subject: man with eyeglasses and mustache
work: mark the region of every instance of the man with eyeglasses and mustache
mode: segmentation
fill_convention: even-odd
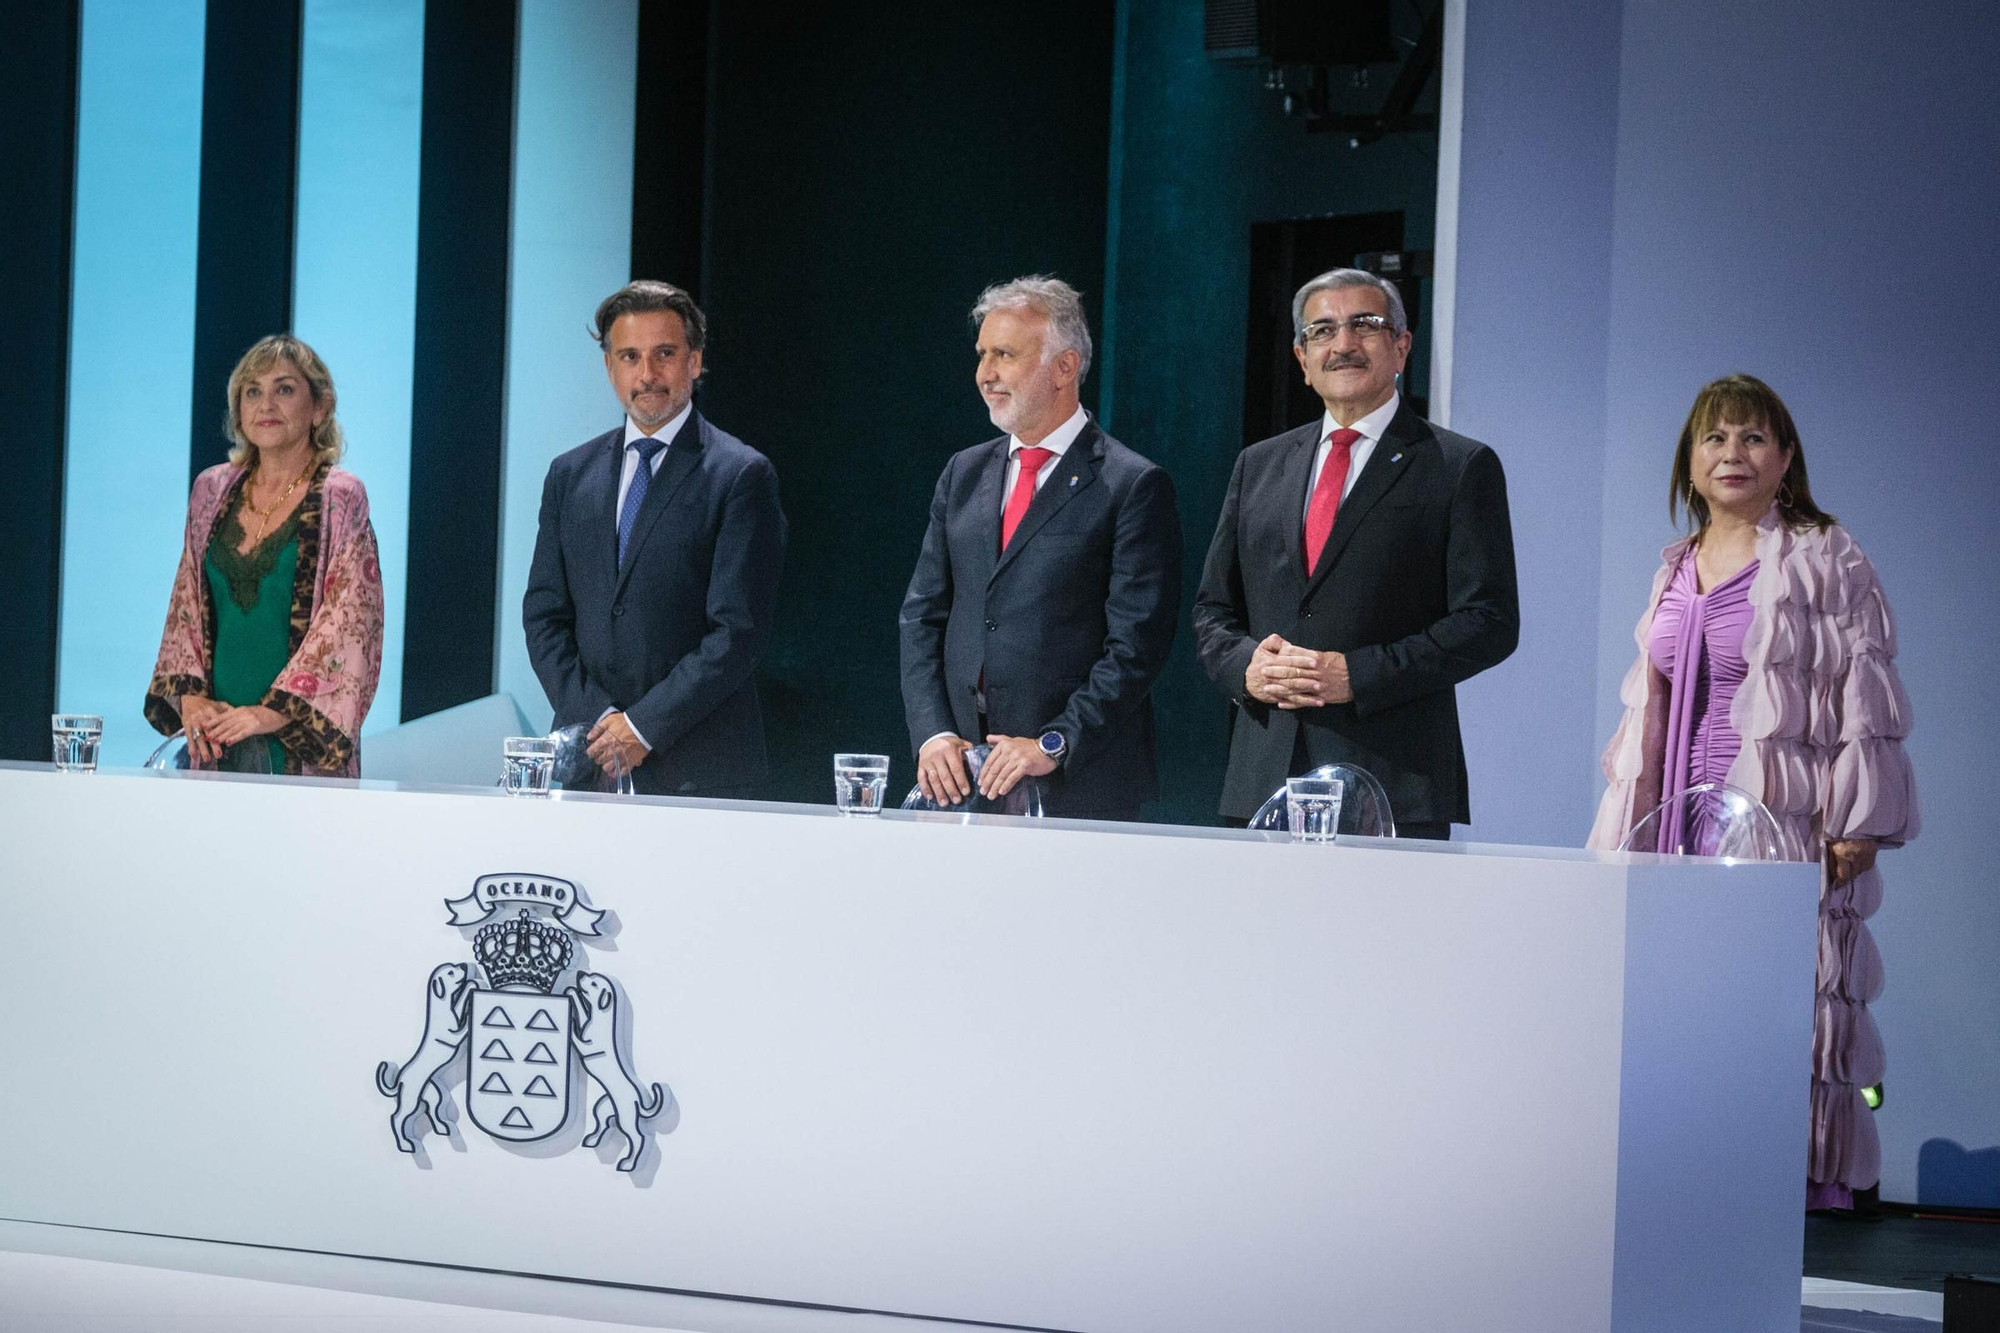
[[[625,412],[621,425],[556,458],[548,470],[523,613],[530,658],[560,726],[586,725],[589,754],[608,779],[629,771],[640,793],[751,797],[766,775],[765,739],[753,675],[769,636],[787,536],[774,467],[765,456],[710,423],[691,403],[704,364],[705,317],[687,292],[663,281],[633,281],[600,304],[593,324],[610,383]]]
[[[1359,766],[1384,784],[1399,837],[1442,839],[1471,816],[1454,686],[1511,655],[1518,639],[1519,613],[1509,513],[1501,462],[1486,445],[1431,425],[1401,401],[1397,383],[1412,345],[1401,297],[1392,283],[1357,269],[1335,269],[1307,281],[1293,299],[1294,354],[1307,382],[1326,405],[1323,419],[1245,448],[1237,459],[1193,611],[1198,655],[1206,673],[1236,705],[1220,812],[1242,824],[1290,777],[1333,762]]]

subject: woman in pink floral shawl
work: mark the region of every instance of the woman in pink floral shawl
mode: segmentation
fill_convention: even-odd
[[[230,377],[226,429],[233,444],[229,462],[202,471],[193,484],[183,547],[154,674],[146,692],[145,716],[163,734],[184,729],[194,767],[358,777],[360,731],[378,682],[383,634],[383,595],[376,546],[361,481],[335,466],[343,450],[331,377],[313,349],[287,334],[262,339],[245,354]]]
[[[1883,964],[1866,924],[1882,899],[1876,852],[1916,837],[1921,819],[1904,741],[1912,712],[1894,666],[1896,643],[1892,616],[1872,566],[1853,539],[1813,503],[1797,428],[1780,398],[1759,380],[1736,374],[1702,389],[1680,437],[1670,490],[1672,512],[1687,508],[1696,533],[1667,548],[1636,634],[1640,652],[1620,691],[1627,711],[1602,760],[1608,783],[1590,839],[1592,847],[1613,848],[1662,798],[1703,782],[1725,782],[1762,800],[1804,855],[1822,864],[1806,1208],[1846,1208],[1879,1177],[1880,1152],[1867,1090],[1880,1086],[1886,1065],[1882,1040],[1866,1007],[1883,989]]]

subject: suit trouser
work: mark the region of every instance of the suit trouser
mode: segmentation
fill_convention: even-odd
[[[767,779],[749,783],[706,787],[692,790],[650,790],[644,786],[638,786],[638,795],[660,795],[704,799],[749,800],[771,800],[771,785]]]
[[[1450,827],[1449,821],[1398,821],[1395,835],[1398,839],[1450,841]],[[1224,827],[1240,829],[1248,827],[1249,820],[1243,817],[1223,816]]]
[[[1080,809],[1049,808],[1044,811],[1047,817],[1097,820],[1111,822],[1140,822],[1142,805],[1117,807],[1084,810]],[[993,731],[988,718],[983,709],[977,715],[977,730],[982,739]]]
[[[1408,821],[1397,819],[1395,837],[1402,839],[1441,841],[1449,841],[1451,825],[1449,821]],[[1313,766],[1307,751],[1304,732],[1302,727],[1296,735],[1291,765],[1292,774],[1302,774],[1309,772]],[[1248,819],[1226,815],[1224,822],[1226,827],[1243,828],[1248,826]]]
[[[1450,821],[1409,821],[1395,819],[1396,837],[1400,839],[1450,841]],[[1302,726],[1296,735],[1292,768],[1294,773],[1307,773],[1313,767],[1307,754],[1304,731]],[[1393,808],[1390,813],[1394,817]]]
[[[1046,812],[1052,817],[1093,820],[1111,822],[1141,822],[1141,807],[1135,806],[1115,809],[1104,809],[1083,811],[1051,810]]]

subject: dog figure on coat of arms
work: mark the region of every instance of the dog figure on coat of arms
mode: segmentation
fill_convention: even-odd
[[[407,1135],[407,1121],[421,1107],[427,1114],[434,1133],[448,1138],[448,1125],[440,1118],[439,1103],[449,1097],[434,1080],[462,1046],[469,1017],[468,991],[471,985],[468,966],[457,963],[445,963],[433,968],[428,984],[424,1028],[413,1056],[402,1064],[400,1071],[388,1060],[378,1065],[376,1076],[377,1089],[397,1102],[391,1116],[391,1130],[400,1151],[414,1154],[415,1144]]]
[[[628,1149],[616,1165],[621,1172],[633,1172],[648,1143],[645,1124],[669,1104],[672,1094],[656,1081],[645,1098],[620,1049],[622,998],[611,978],[577,967],[571,987],[556,988],[578,953],[566,925],[594,935],[599,912],[558,910],[554,921],[539,919],[524,905],[514,918],[495,918],[473,935],[474,966],[448,962],[433,969],[428,985],[425,1026],[414,1054],[399,1068],[384,1060],[375,1071],[377,1091],[395,1099],[390,1132],[400,1152],[415,1153],[407,1122],[420,1109],[426,1111],[433,1131],[448,1138],[448,1123],[439,1116],[447,1082],[462,1051],[470,1055],[465,1073],[467,1117],[489,1135],[507,1142],[536,1142],[557,1134],[570,1120],[571,1092],[578,1065],[600,1091],[584,1146],[595,1148],[614,1124],[626,1138]],[[454,923],[466,925],[464,904],[478,900],[483,920],[498,903],[488,884],[508,877],[490,876],[480,879],[473,895],[451,902]],[[531,884],[563,886],[562,902],[580,907],[569,882],[536,877]]]
[[[642,1121],[656,1116],[664,1106],[666,1095],[660,1083],[651,1083],[651,1102],[643,1102],[635,1079],[625,1068],[618,1054],[620,1000],[610,978],[579,970],[575,985],[567,993],[571,1002],[572,1034],[585,1072],[602,1090],[593,1105],[593,1127],[582,1141],[584,1147],[595,1148],[613,1123],[626,1135],[628,1151],[618,1164],[619,1171],[632,1171],[647,1143]]]

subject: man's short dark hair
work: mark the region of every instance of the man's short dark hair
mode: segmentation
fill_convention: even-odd
[[[704,348],[706,339],[705,317],[690,295],[672,284],[656,280],[635,280],[605,299],[597,309],[594,322],[594,333],[601,350],[609,352],[608,338],[612,326],[619,317],[630,314],[670,311],[679,315],[685,327],[689,350],[698,351]]]

